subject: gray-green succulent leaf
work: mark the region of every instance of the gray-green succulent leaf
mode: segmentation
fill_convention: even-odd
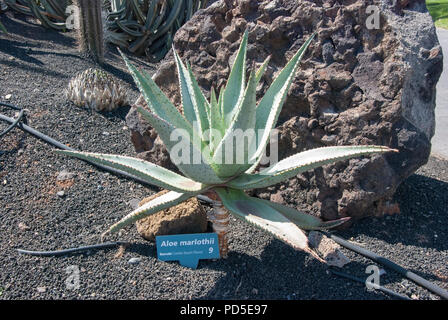
[[[243,97],[245,89],[246,61],[246,56],[248,37],[248,32],[247,29],[243,36],[242,41],[229,76],[229,78],[223,93],[223,99],[221,113],[223,117],[224,126],[228,128],[237,110],[238,103]]]
[[[179,112],[154,81],[145,71],[140,72],[129,60],[123,53],[119,50],[136,84],[143,96],[151,112],[160,118],[169,123],[174,127],[180,129],[185,130],[188,134],[193,135],[193,128],[191,123],[187,121],[183,115],[179,113]]]
[[[142,115],[156,130],[173,158],[175,155],[183,161],[173,161],[182,173],[194,180],[207,184],[220,184],[256,166],[261,158],[271,131],[275,125],[283,103],[301,58],[313,37],[306,42],[273,83],[258,106],[256,100],[256,88],[267,67],[269,57],[256,72],[253,70],[246,87],[245,81],[246,65],[245,61],[248,41],[248,31],[244,35],[229,77],[228,84],[221,90],[218,102],[215,95],[208,103],[189,66],[183,63],[178,54],[174,51],[175,62],[177,66],[182,103],[183,116],[145,72],[141,72],[121,53],[132,75],[148,106],[148,109],[140,107],[136,108]],[[171,139],[175,133],[189,146],[184,149],[179,147],[179,141]],[[258,131],[263,131],[262,140],[257,137]],[[272,111],[266,109],[269,103],[272,107]]]
[[[256,150],[251,156],[250,161],[252,165],[248,172],[249,173],[253,172],[259,163],[262,157],[262,155],[268,143],[271,131],[274,129],[291,85],[301,60],[316,34],[315,32],[302,46],[279,74],[268,89],[258,105],[256,115],[255,131],[263,130],[263,136],[258,138],[258,144]]]
[[[204,140],[203,134],[208,130],[210,125],[209,120],[209,111],[210,107],[207,101],[199,87],[196,80],[193,75],[190,67],[185,67],[177,53],[173,48],[174,55],[179,75],[179,85],[181,93],[181,98],[184,114],[187,120],[192,124],[196,124],[197,126],[196,130],[201,136],[202,140]]]
[[[243,191],[229,188],[216,188],[215,190],[221,199],[223,204],[229,211],[232,215],[268,233],[296,249],[312,253],[312,251],[309,247],[307,236],[297,225],[273,207],[258,199],[247,196]]]
[[[144,218],[161,211],[177,205],[189,199],[196,194],[192,194],[180,193],[174,191],[170,191],[153,199],[135,210],[110,227],[106,233],[112,233],[118,231],[124,227]]]
[[[333,146],[314,149],[302,152],[289,157],[263,170],[256,174],[243,174],[228,183],[230,187],[243,190],[251,189],[262,188],[277,184],[301,173],[310,170],[332,163],[374,153],[380,153],[396,151],[387,147],[379,146]]]
[[[213,161],[215,170],[220,177],[228,178],[234,176],[247,170],[251,165],[248,161],[249,153],[249,146],[253,143],[253,139],[257,139],[253,130],[255,124],[256,106],[256,81],[254,72],[252,72],[249,82],[242,99],[238,104],[234,117],[230,125],[223,138],[217,147],[213,157]],[[243,137],[245,133],[249,133],[245,139]],[[237,161],[239,157],[241,160]]]
[[[335,220],[328,221],[324,221],[314,216],[307,214],[301,212],[293,208],[277,203],[263,199],[253,198],[254,201],[258,201],[263,203],[271,207],[280,213],[300,228],[304,230],[325,230],[329,229],[334,228],[350,220],[350,217],[347,217]]]
[[[147,161],[136,158],[125,156],[105,154],[80,152],[74,151],[56,150],[57,153],[71,156],[97,164],[117,169],[139,178],[148,183],[163,188],[174,191],[185,193],[194,193],[201,192],[206,189],[207,186],[201,183],[182,176],[167,169]]]
[[[215,172],[210,163],[209,154],[201,151],[201,146],[194,142],[196,140],[183,130],[179,130],[170,123],[158,117],[151,112],[143,108],[139,107],[138,110],[142,115],[158,133],[168,150],[174,163],[183,174],[197,181],[207,184],[219,184],[224,182]],[[178,140],[172,140],[173,135],[180,139]]]

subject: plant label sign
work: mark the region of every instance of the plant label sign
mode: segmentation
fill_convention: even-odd
[[[181,265],[189,268],[196,269],[200,259],[216,259],[220,258],[218,241],[218,237],[216,233],[203,233],[199,234],[186,234],[176,235],[156,236],[157,255],[159,260],[164,261],[179,261]]]

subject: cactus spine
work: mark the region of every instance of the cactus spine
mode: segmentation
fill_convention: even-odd
[[[101,0],[76,0],[75,3],[79,9],[79,40],[80,50],[86,53],[90,56],[97,62],[100,64],[104,64],[104,47],[103,34],[102,19]]]

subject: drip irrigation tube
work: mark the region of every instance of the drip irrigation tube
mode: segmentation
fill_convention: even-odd
[[[448,291],[443,289],[431,282],[426,280],[412,272],[389,260],[361,247],[355,245],[328,232],[323,232],[326,236],[334,240],[335,242],[348,249],[366,257],[395,271],[423,287],[445,299],[448,299]],[[75,149],[69,147],[55,140],[28,126],[21,121],[25,116],[22,108],[6,103],[0,102],[0,106],[8,107],[15,110],[20,110],[19,116],[15,119],[0,114],[0,120],[9,122],[10,126],[0,135],[0,137],[16,127],[35,136],[40,139],[60,149],[75,151]],[[123,242],[116,242],[112,243],[105,243],[80,247],[54,251],[33,251],[18,249],[20,253],[39,256],[55,256],[85,251],[95,249],[108,248],[124,244]],[[154,187],[143,180],[122,171],[106,166],[95,164],[89,161],[83,160],[84,161],[109,172],[130,178],[144,185]],[[201,195],[197,196],[198,200],[210,204],[213,202],[208,197]],[[356,281],[353,276],[344,274],[343,276]],[[396,295],[396,293],[390,293]]]
[[[337,243],[346,248],[350,250],[366,257],[380,264],[393,270],[411,280],[417,284],[442,297],[445,299],[448,299],[448,291],[421,277],[397,264],[392,261],[385,258],[375,253],[354,244],[332,234],[327,232],[324,232],[325,235],[333,240]]]
[[[127,242],[109,242],[100,244],[81,246],[76,248],[72,248],[60,250],[50,251],[33,251],[29,250],[17,249],[19,253],[28,255],[37,256],[42,256],[46,257],[68,255],[66,254],[77,253],[92,250],[115,248],[115,247],[128,244]]]
[[[12,109],[20,111],[18,116],[15,120],[11,122],[10,126],[5,129],[4,131],[0,133],[0,138],[5,135],[15,127],[24,119],[24,111],[22,108],[16,107],[16,106],[4,103],[0,103],[0,104],[8,107]]]
[[[408,297],[397,293],[391,290],[376,284],[372,283],[372,287],[376,290],[379,290],[401,300],[413,300]],[[364,284],[367,283],[362,279],[349,274],[337,271],[333,269],[330,269],[330,272],[336,275],[356,282]]]

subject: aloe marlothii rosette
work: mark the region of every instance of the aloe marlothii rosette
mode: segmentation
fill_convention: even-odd
[[[175,51],[174,55],[178,70],[183,111],[182,115],[157,86],[148,74],[135,68],[123,54],[124,59],[138,87],[146,101],[148,108],[138,107],[138,111],[157,131],[172,156],[179,152],[178,141],[171,139],[174,132],[188,148],[182,149],[188,161],[200,155],[200,162],[174,161],[183,176],[156,165],[142,160],[124,156],[64,151],[58,152],[118,169],[170,191],[141,206],[109,228],[106,233],[114,232],[138,220],[184,201],[189,198],[201,194],[206,194],[215,201],[215,211],[211,218],[220,241],[221,256],[227,256],[227,230],[229,213],[242,220],[268,233],[294,247],[314,254],[302,229],[309,230],[327,229],[344,223],[347,218],[326,222],[283,205],[247,196],[244,190],[271,186],[305,171],[338,161],[369,154],[394,151],[388,147],[378,146],[338,146],[309,150],[292,156],[253,174],[264,153],[270,134],[276,123],[299,63],[314,36],[310,37],[279,74],[258,104],[256,102],[256,87],[267,65],[267,60],[257,72],[252,71],[247,84],[245,79],[246,69],[245,62],[248,37],[247,31],[243,38],[226,86],[217,97],[212,89],[210,103],[203,95],[188,65],[184,65]],[[238,143],[226,144],[233,139],[232,132],[239,130],[244,131],[249,129],[262,130],[258,138],[249,138],[237,149]],[[243,153],[244,162],[222,161],[222,157],[229,153],[236,154]]]

